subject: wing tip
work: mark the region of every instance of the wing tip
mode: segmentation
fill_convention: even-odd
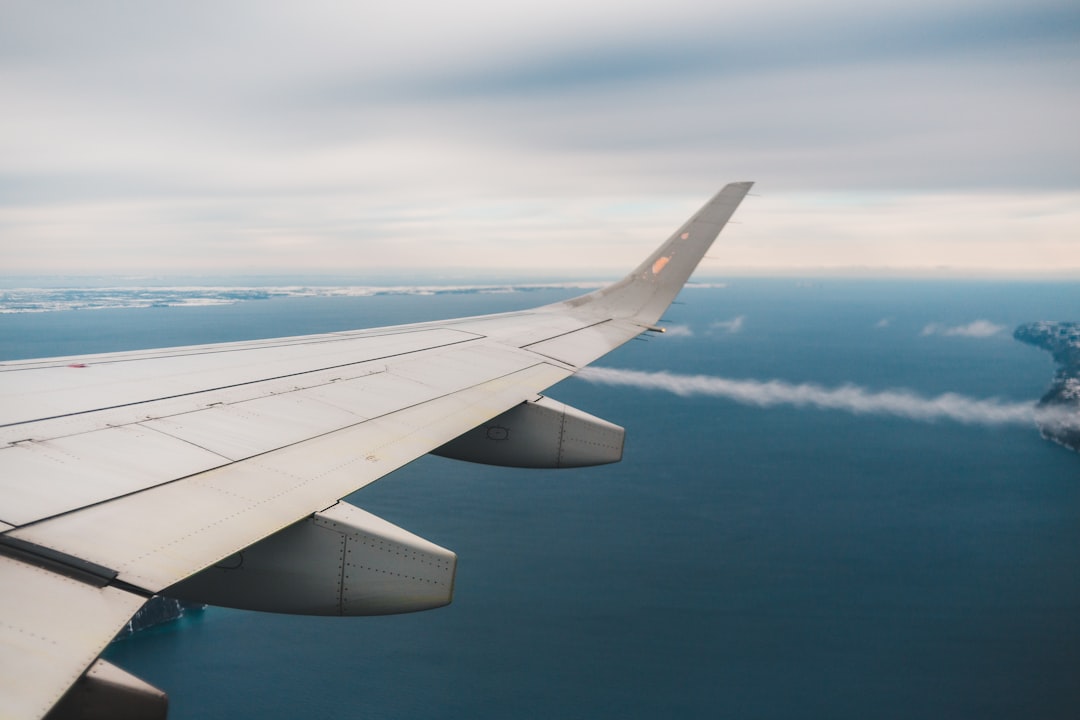
[[[731,194],[738,193],[744,194],[750,191],[754,185],[756,181],[740,181],[736,182],[732,182],[725,185],[718,194],[733,193]]]

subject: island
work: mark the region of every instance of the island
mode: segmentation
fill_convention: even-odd
[[[1040,321],[1021,325],[1014,331],[1013,338],[1049,351],[1059,366],[1050,388],[1037,404],[1041,408],[1054,408],[1076,413],[1077,421],[1072,423],[1040,422],[1039,426],[1042,436],[1080,453],[1080,323]]]
[[[200,612],[206,608],[206,604],[190,603],[163,596],[154,596],[138,611],[134,615],[118,634],[115,640],[119,640],[141,631],[175,621],[193,612]]]

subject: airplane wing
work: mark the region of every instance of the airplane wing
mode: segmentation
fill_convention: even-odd
[[[421,610],[451,601],[455,555],[339,499],[429,452],[480,462],[547,467],[596,464],[621,458],[622,429],[538,394],[655,325],[751,187],[751,182],[727,185],[626,278],[596,292],[534,310],[385,328],[269,340],[0,363],[0,718],[56,717],[104,696],[111,715],[143,703],[164,713],[164,695],[96,658],[147,599],[159,594],[252,609],[319,614],[375,614]]]

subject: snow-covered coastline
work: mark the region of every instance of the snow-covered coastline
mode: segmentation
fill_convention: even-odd
[[[229,305],[241,302],[277,298],[322,297],[367,297],[397,295],[500,294],[556,289],[593,290],[603,285],[603,281],[578,281],[562,283],[534,283],[371,286],[367,285],[333,286],[302,285],[237,287],[233,286],[170,286],[120,287],[0,288],[0,314],[55,312],[60,311],[163,307],[192,307],[214,305]]]
[[[1016,339],[1051,352],[1059,366],[1049,389],[1039,401],[1039,406],[1072,411],[1080,415],[1080,322],[1067,322],[1038,321],[1019,326],[1013,334]],[[1080,433],[1075,424],[1058,424],[1040,423],[1040,429],[1044,437],[1080,453]]]
[[[140,631],[175,621],[192,612],[200,612],[207,607],[203,604],[186,602],[163,596],[154,596],[136,612],[124,627],[118,634],[115,640],[120,640]]]

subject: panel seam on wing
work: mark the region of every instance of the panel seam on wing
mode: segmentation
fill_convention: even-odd
[[[5,428],[78,416],[165,401],[248,386],[321,372],[386,360],[429,351],[471,343],[484,338],[484,336],[476,336],[470,338],[413,350],[329,366],[322,366],[308,370],[225,385],[171,395],[157,397],[109,406],[71,412],[46,417],[29,419],[0,425],[0,428]]]

